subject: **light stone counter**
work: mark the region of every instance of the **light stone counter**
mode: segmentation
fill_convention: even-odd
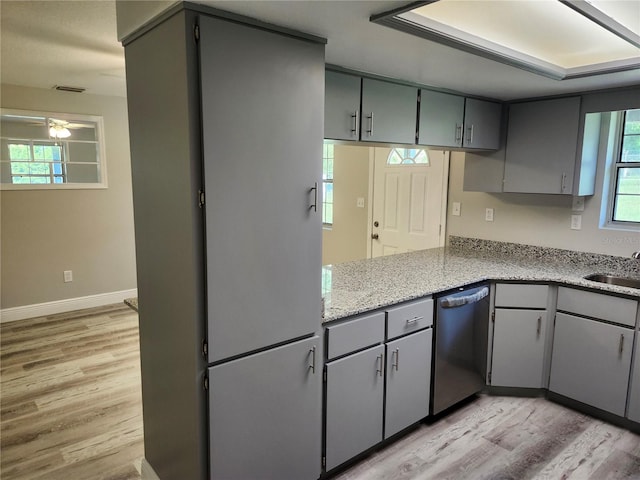
[[[609,273],[640,279],[640,260],[507,243],[450,237],[451,246],[346,263],[325,267],[323,286],[325,305],[324,323],[336,320],[360,313],[482,281],[520,281],[541,282],[581,287],[633,297],[640,299],[640,289],[616,286],[585,280],[584,276],[593,273]]]

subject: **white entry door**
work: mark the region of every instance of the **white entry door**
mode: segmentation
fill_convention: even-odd
[[[373,213],[371,227],[371,256],[375,257],[443,246],[446,215],[446,200],[449,156],[449,152],[416,149],[392,148],[376,148],[374,150],[374,172]]]

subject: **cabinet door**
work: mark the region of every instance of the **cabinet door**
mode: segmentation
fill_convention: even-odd
[[[209,363],[317,332],[321,317],[321,198],[310,188],[321,185],[324,98],[324,46],[252,27],[202,16],[200,23],[200,61],[205,194],[206,268]],[[309,206],[314,202],[319,207],[315,210]]]
[[[495,316],[493,342],[491,385],[498,386],[533,388],[543,388],[543,372],[547,317],[546,311],[537,310],[495,309]]]
[[[640,422],[640,335],[636,335],[635,344],[635,358],[634,362],[630,388],[629,401],[627,416],[631,421]]]
[[[555,326],[549,390],[600,409],[622,416],[624,415],[626,401],[634,331],[630,329],[560,313],[557,313]]]
[[[342,140],[358,140],[360,124],[360,103],[361,77],[332,71],[325,71],[325,106],[324,129],[324,138]]]
[[[418,143],[422,145],[437,146],[460,147],[462,142],[465,97],[428,90],[421,90]]]
[[[415,144],[416,138],[417,94],[417,88],[371,79],[364,77],[362,87],[362,108],[360,137],[362,141]]]
[[[387,375],[385,421],[385,439],[427,416],[429,412],[432,346],[432,335],[433,329],[428,329],[388,343],[386,347],[387,357]]]
[[[571,194],[576,158],[580,109],[580,97],[575,97],[514,104],[510,105],[506,154],[504,192],[567,194]]]
[[[468,148],[496,150],[500,147],[500,141],[502,110],[502,104],[475,99],[467,98],[465,102],[464,133],[463,147]]]
[[[318,337],[314,337],[209,368],[210,471],[212,479],[242,480],[251,479],[302,479],[315,480],[320,474],[321,440],[321,362]]]
[[[380,345],[327,364],[326,399],[326,471],[333,468],[382,441],[384,380],[384,346]]]

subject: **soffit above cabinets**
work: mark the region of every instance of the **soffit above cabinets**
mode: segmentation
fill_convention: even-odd
[[[471,53],[551,78],[562,80],[640,68],[640,2],[636,0],[596,0],[589,2],[582,0],[545,0],[529,1],[507,0],[434,0],[412,3],[403,8],[370,17],[371,21],[397,29]]]

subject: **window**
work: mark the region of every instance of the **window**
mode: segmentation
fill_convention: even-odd
[[[424,165],[429,165],[428,153],[423,149],[392,148],[386,161],[388,165],[415,165],[419,164]]]
[[[325,142],[323,148],[323,193],[322,218],[323,224],[329,226],[333,224],[333,175],[334,153],[334,145],[330,143]]]
[[[623,111],[619,147],[612,177],[614,183],[612,190],[611,220],[615,223],[626,224],[636,224],[640,227],[640,109]]]
[[[102,117],[85,115],[33,112],[1,109],[0,118],[0,188],[7,190],[12,189],[100,188],[106,187],[105,161],[102,128]]]

